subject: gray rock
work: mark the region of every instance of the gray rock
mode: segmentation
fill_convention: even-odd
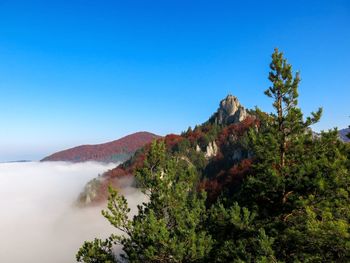
[[[237,98],[237,97],[230,95],[227,96],[227,97],[220,102],[220,106],[216,113],[214,115],[214,122],[220,125],[226,125],[243,121],[248,115],[248,114],[246,110],[240,103]]]
[[[98,195],[98,191],[100,187],[101,183],[101,177],[97,177],[88,182],[85,186],[83,190],[80,194],[78,198],[77,202],[79,206],[85,206],[90,204],[96,199]]]
[[[218,151],[218,147],[216,143],[214,142],[216,141],[211,141],[213,142],[210,142],[206,148],[205,157],[208,159],[216,156]]]

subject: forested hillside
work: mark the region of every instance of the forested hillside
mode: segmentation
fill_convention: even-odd
[[[141,149],[128,161],[108,172],[95,181],[94,196],[96,202],[109,192],[107,209],[102,213],[123,235],[112,234],[109,239],[85,242],[77,254],[78,262],[284,262],[350,262],[350,146],[339,139],[337,130],[331,130],[315,136],[311,129],[312,125],[318,122],[322,114],[321,108],[306,118],[298,106],[299,73],[293,74],[291,66],[277,48],[272,55],[269,77],[271,84],[264,93],[272,102],[274,112],[269,114],[263,112],[258,108],[249,111],[241,105],[236,97],[230,95],[221,101],[219,108],[206,122],[184,132],[180,135],[170,135],[159,139]],[[135,176],[137,185],[150,200],[140,206],[138,214],[132,218],[128,217],[129,210],[126,199],[118,193],[118,177]],[[112,251],[115,244],[121,245],[124,252],[119,258]],[[82,202],[91,201],[91,197],[86,191],[81,197]]]
[[[160,137],[152,133],[144,132],[139,132],[132,134],[128,135],[120,139],[114,141],[101,144],[91,145],[83,145],[72,148],[55,153],[42,159],[41,161],[58,161],[81,162],[89,161],[110,162],[123,162],[129,159],[135,152],[146,144],[151,142],[154,138],[155,139]]]

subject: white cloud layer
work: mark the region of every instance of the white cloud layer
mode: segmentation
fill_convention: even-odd
[[[0,163],[0,170],[0,258],[0,262],[18,263],[23,262],[32,263],[36,262],[50,263],[75,262],[75,254],[85,240],[91,240],[96,237],[104,238],[116,231],[102,215],[100,211],[105,208],[105,205],[100,207],[78,208],[74,206],[74,202],[85,184],[87,182],[98,174],[115,167],[115,164],[85,163],[74,164],[61,162],[47,162],[43,163],[32,162],[28,163]],[[132,207],[141,202],[143,198],[141,193],[135,189],[128,187],[124,191]]]

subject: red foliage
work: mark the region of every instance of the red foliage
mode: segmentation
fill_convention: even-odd
[[[108,160],[111,156],[121,154],[131,154],[142,147],[146,144],[159,137],[154,134],[146,132],[139,132],[124,137],[118,140],[102,144],[94,145],[84,145],[76,147],[52,154],[41,161],[66,161],[79,162],[93,160],[97,161],[101,161]]]
[[[203,133],[201,131],[197,130],[196,131],[192,131],[187,134],[187,138],[190,142],[192,144],[196,142],[197,140],[203,136]]]
[[[184,138],[182,136],[174,134],[170,134],[166,136],[165,135],[164,141],[167,148],[167,149],[171,149],[176,145],[181,142]]]
[[[208,124],[204,126],[201,128],[202,133],[207,133],[212,129],[212,125],[210,124]]]
[[[241,137],[251,128],[259,125],[259,122],[256,117],[252,116],[249,116],[246,118],[241,122],[229,125],[223,129],[218,138],[218,143],[222,145],[223,144],[227,141],[230,135],[234,135],[238,137]]]
[[[234,149],[230,142],[230,136],[234,136],[237,140],[241,137],[251,128],[259,125],[259,121],[254,116],[249,116],[243,121],[239,123],[229,125],[222,130],[216,140],[219,147],[219,151],[215,157],[211,159],[209,163],[206,167],[206,178],[201,181],[198,188],[207,191],[209,203],[215,201],[220,194],[224,191],[233,192],[240,184],[243,178],[251,171],[252,159],[244,159],[237,163],[232,162],[232,152]],[[103,175],[104,179],[100,190],[99,199],[104,200],[107,195],[107,186],[110,184],[118,188],[118,180],[122,177],[129,176],[133,176],[138,168],[142,167],[147,153],[150,147],[150,142],[143,147],[143,151],[135,155],[132,160],[120,165],[112,170],[108,171]],[[163,138],[159,138],[156,140],[163,140],[168,150],[172,151],[176,145],[187,138],[192,145],[196,144],[210,132],[212,128],[210,125],[206,125],[192,131],[187,132],[184,136],[173,134],[168,135]]]
[[[204,189],[207,193],[209,202],[215,201],[220,194],[226,188],[229,192],[239,186],[245,176],[251,171],[252,163],[252,159],[244,159],[239,163],[234,165],[226,171],[221,169],[213,178],[203,180],[200,185],[200,189]]]
[[[218,197],[222,190],[222,184],[221,184],[215,179],[210,180],[206,179],[204,179],[201,183],[200,181],[199,189],[207,192],[207,198],[209,201],[213,201]]]
[[[236,183],[241,182],[241,181],[246,174],[251,170],[252,164],[252,159],[243,159],[241,162],[236,165],[235,165],[232,167],[227,171],[226,184]]]
[[[129,163],[131,164],[127,165],[122,164],[110,170],[103,174],[104,177],[107,178],[113,178],[125,176],[133,176],[135,172],[138,168],[142,167],[143,164],[145,159],[145,154],[141,153],[143,154],[139,154]]]

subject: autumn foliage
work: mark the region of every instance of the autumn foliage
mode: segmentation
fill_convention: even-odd
[[[139,132],[124,137],[120,139],[110,142],[101,144],[93,145],[84,145],[76,147],[55,153],[45,158],[41,161],[64,161],[77,162],[92,161],[115,162],[121,162],[125,161],[131,157],[135,152],[146,144],[159,137],[154,134],[146,132]]]

